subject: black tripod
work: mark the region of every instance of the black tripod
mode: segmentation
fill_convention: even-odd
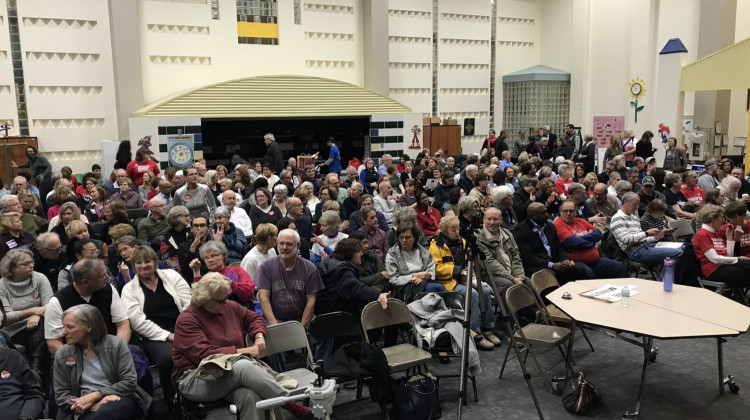
[[[458,420],[462,418],[463,405],[467,397],[468,359],[470,332],[471,300],[471,288],[475,287],[478,293],[480,307],[480,311],[491,310],[491,308],[485,308],[483,298],[482,277],[480,273],[484,273],[487,278],[486,282],[496,297],[501,313],[501,318],[510,337],[525,380],[538,414],[540,420],[544,419],[542,412],[531,382],[531,376],[522,360],[518,346],[514,336],[512,323],[509,313],[499,292],[486,267],[485,256],[476,246],[475,240],[468,241],[467,258],[468,263],[466,281],[466,291],[464,299],[463,341],[459,382]],[[475,286],[472,281],[475,276],[477,280]],[[481,270],[476,269],[481,266]]]

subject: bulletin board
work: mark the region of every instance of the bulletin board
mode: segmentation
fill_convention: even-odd
[[[605,147],[609,146],[608,142],[611,136],[620,133],[624,130],[624,116],[593,116],[593,122],[594,144],[597,146]]]

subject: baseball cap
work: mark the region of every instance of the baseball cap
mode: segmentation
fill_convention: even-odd
[[[655,179],[651,176],[645,176],[642,181],[642,185],[650,185],[654,186],[655,184]]]
[[[718,165],[718,162],[714,160],[709,160],[705,162],[705,168],[708,168],[712,166]]]
[[[647,164],[651,162],[656,160],[654,156],[646,158],[645,163]]]

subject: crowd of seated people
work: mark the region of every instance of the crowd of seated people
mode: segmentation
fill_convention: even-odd
[[[740,167],[710,161],[701,175],[676,165],[668,175],[651,157],[630,157],[619,136],[613,137],[606,165],[599,174],[590,171],[589,152],[569,150],[576,131],[569,130],[562,141],[541,141],[539,132],[522,141],[461,159],[425,150],[415,157],[359,157],[339,172],[320,176],[311,164],[299,169],[295,158],[278,161],[276,150],[265,161],[249,163],[238,157],[209,169],[203,160],[185,168],[160,170],[144,151],[105,178],[97,164],[78,181],[68,169],[31,181],[21,174],[0,197],[0,301],[4,309],[2,335],[22,355],[11,363],[27,364],[28,392],[36,396],[41,388],[64,418],[131,418],[147,411],[152,399],[134,371],[141,350],[157,370],[167,405],[177,391],[195,401],[232,400],[244,420],[258,418],[253,406],[258,399],[287,394],[266,371],[258,372],[256,364],[235,363],[238,372],[212,386],[196,373],[202,359],[212,355],[246,354],[255,358],[264,348],[265,326],[295,320],[307,327],[315,316],[342,309],[358,318],[364,305],[375,300],[385,307],[389,297],[412,302],[420,292],[471,292],[471,333],[478,349],[489,351],[501,345],[489,299],[493,288],[502,296],[512,284],[530,284],[530,277],[539,270],[548,270],[562,283],[579,279],[628,277],[628,260],[656,270],[668,257],[681,262],[688,248],[655,244],[673,240],[670,223],[681,218],[695,223],[697,232],[690,249],[704,277],[736,286],[749,286],[750,224],[747,220],[750,186]],[[484,254],[490,287],[484,286],[481,295],[466,283],[467,249],[473,245]],[[330,138],[330,166],[340,165],[341,152]],[[308,415],[307,408],[293,404],[284,407],[299,419]],[[252,347],[245,345],[240,331],[248,329],[256,339]],[[269,364],[276,371],[286,368],[283,353]],[[211,327],[219,314],[227,322],[220,333]],[[277,147],[272,135],[265,137],[269,152]],[[392,343],[397,337],[386,332],[386,341]],[[326,347],[316,355],[327,356],[331,349]]]

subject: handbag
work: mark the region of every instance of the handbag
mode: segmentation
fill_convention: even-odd
[[[401,419],[418,420],[429,420],[438,419],[442,416],[439,404],[437,383],[432,375],[415,375],[398,380],[395,385],[393,391],[394,397],[393,401],[395,410],[397,417]]]
[[[601,397],[592,383],[586,380],[583,373],[579,372],[575,380],[576,386],[574,391],[564,397],[563,402],[565,409],[572,414],[586,415],[601,401]]]

